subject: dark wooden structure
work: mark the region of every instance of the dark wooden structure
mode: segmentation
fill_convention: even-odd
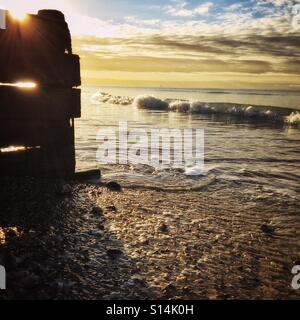
[[[81,85],[79,56],[72,54],[71,35],[63,14],[54,10],[40,10],[37,15],[27,15],[24,21],[15,20],[6,10],[6,29],[0,31],[0,155],[0,176],[7,175],[25,175],[65,177],[75,173],[74,119],[81,117],[81,90],[76,88]],[[35,88],[21,88],[13,84],[28,82],[37,84]],[[8,146],[22,146],[26,148],[15,152],[6,152]]]

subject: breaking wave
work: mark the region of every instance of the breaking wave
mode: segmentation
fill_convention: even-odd
[[[175,112],[186,113],[190,112],[190,104],[187,102],[178,101],[174,101],[169,104],[169,110]]]
[[[140,95],[133,98],[131,97],[114,96],[107,93],[97,92],[92,98],[92,103],[106,103],[116,105],[132,105],[137,108],[143,109],[175,112],[189,114],[215,114],[228,115],[248,119],[263,120],[283,123],[287,125],[296,127],[300,126],[300,112],[290,109],[269,106],[252,105],[228,103],[210,103],[199,101],[178,100],[170,99],[166,99],[164,100],[151,95]]]
[[[167,102],[153,96],[149,95],[141,95],[143,96],[138,96],[134,99],[133,104],[135,107],[143,109],[158,110],[166,110],[169,108],[169,104]]]
[[[130,97],[116,96],[111,95],[107,93],[101,92],[97,92],[92,96],[91,100],[93,104],[99,104],[99,102],[117,105],[130,105],[132,104],[134,99]]]

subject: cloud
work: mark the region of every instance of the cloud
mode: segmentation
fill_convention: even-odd
[[[259,0],[261,1],[257,1],[262,4],[267,3],[271,4],[277,7],[280,7],[285,5],[289,5],[293,4],[294,1],[292,0]]]
[[[165,8],[166,13],[176,17],[195,17],[195,16],[207,14],[214,5],[212,2],[207,2],[200,5],[191,9],[187,9],[187,2],[178,0],[177,1],[173,1],[173,5],[170,5]]]
[[[300,74],[300,43],[297,36],[275,34],[266,36],[254,34],[250,36],[240,36],[235,38],[217,35],[211,36],[194,36],[188,35],[175,37],[155,35],[126,39],[122,38],[100,39],[83,37],[75,39],[74,46],[79,53],[85,57],[82,61],[83,68],[91,70],[93,69],[109,71],[132,72],[162,72],[166,73],[173,72],[188,74],[198,72],[223,73],[228,72],[254,74],[282,73],[291,74]]]
[[[235,3],[225,8],[225,11],[235,11],[243,7],[244,6],[240,3]]]
[[[92,77],[100,77],[105,80],[115,77],[110,83],[117,83],[117,79],[130,79],[135,83],[153,84],[157,81],[171,81],[176,73],[187,86],[192,80],[199,85],[200,79],[205,76],[217,85],[222,83],[226,86],[226,79],[234,77],[238,87],[242,82],[238,78],[243,79],[243,86],[266,83],[274,87],[271,82],[286,86],[299,85],[300,63],[300,47],[299,34],[291,28],[291,18],[286,9],[287,1],[257,1],[251,0],[252,6],[245,6],[240,2],[224,8],[215,4],[214,15],[207,19],[202,16],[208,13],[212,7],[211,2],[205,2],[200,6],[192,8],[186,2],[179,0],[173,0],[170,6],[161,8],[173,17],[155,16],[146,19],[139,15],[130,16],[117,20],[105,20],[83,17],[71,24],[72,33],[77,35],[74,39],[74,50],[80,54],[84,73]],[[79,25],[84,25],[80,30]]]

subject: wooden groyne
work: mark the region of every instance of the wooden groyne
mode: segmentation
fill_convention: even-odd
[[[5,14],[5,29],[0,29],[0,155],[0,176],[9,175],[59,176],[64,177],[75,173],[74,119],[81,117],[81,90],[76,88],[81,85],[79,56],[72,53],[71,35],[64,16],[61,12],[53,10],[41,10],[35,15],[27,15],[23,21],[16,20],[7,10]]]

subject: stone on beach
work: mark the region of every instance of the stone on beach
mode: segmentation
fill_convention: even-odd
[[[99,216],[103,214],[103,212],[102,208],[98,207],[93,207],[92,211],[90,212],[94,215],[95,215]]]
[[[106,186],[108,190],[116,192],[121,192],[122,190],[122,188],[120,184],[116,182],[113,181],[108,183],[107,182]]]
[[[108,257],[112,259],[116,259],[123,255],[123,252],[121,250],[117,249],[108,249],[106,253],[107,253]]]
[[[269,225],[263,224],[261,227],[262,232],[266,234],[270,235],[274,234],[275,230],[275,228]]]
[[[169,230],[168,226],[166,224],[162,224],[159,228],[160,231],[164,233],[167,233]]]

